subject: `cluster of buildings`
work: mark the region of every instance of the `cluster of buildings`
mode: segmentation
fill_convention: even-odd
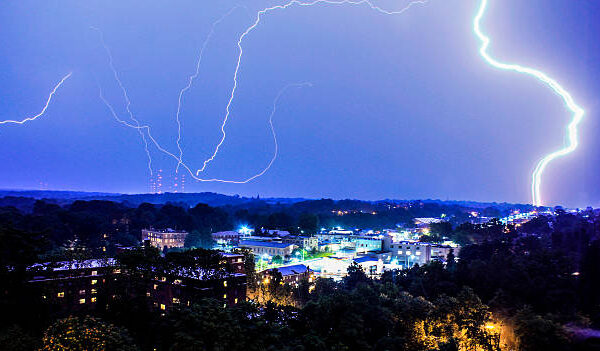
[[[153,270],[143,276],[129,271],[112,258],[65,262],[38,264],[29,267],[27,284],[35,298],[55,312],[65,311],[70,312],[94,310],[100,306],[104,307],[128,297],[146,296],[148,303],[159,310],[166,311],[177,305],[188,305],[203,298],[212,298],[222,301],[224,305],[233,305],[246,299],[246,276],[244,270],[244,256],[230,253],[222,253],[222,263],[228,267],[226,272],[213,272],[201,270],[168,272]]]
[[[417,241],[419,237],[427,232],[428,225],[442,221],[438,219],[418,218],[414,229],[400,232],[395,230],[373,231],[357,231],[338,228],[313,235],[294,235],[284,231],[267,231],[259,236],[252,235],[248,230],[219,232],[211,234],[217,246],[222,249],[242,248],[250,250],[255,256],[258,270],[275,265],[286,272],[288,267],[294,267],[300,264],[312,271],[317,276],[339,279],[346,275],[347,269],[353,262],[360,265],[367,274],[372,277],[380,276],[385,270],[410,268],[415,265],[422,265],[435,260],[445,262],[451,252],[457,257],[459,247],[452,243],[436,244]]]
[[[338,228],[313,235],[293,235],[286,231],[271,230],[255,236],[250,229],[212,233],[216,248],[221,248],[221,263],[229,267],[226,272],[214,275],[209,272],[172,271],[167,273],[157,270],[145,275],[142,279],[123,267],[113,258],[80,261],[39,264],[31,266],[28,271],[28,285],[40,301],[56,311],[83,311],[106,306],[128,297],[145,295],[149,304],[162,311],[167,311],[177,305],[188,305],[200,299],[209,297],[222,301],[224,305],[231,305],[246,300],[246,280],[244,256],[230,251],[236,248],[250,250],[260,264],[256,264],[259,280],[267,282],[274,278],[274,273],[280,274],[282,282],[297,286],[302,280],[312,282],[315,277],[340,279],[346,276],[349,265],[358,264],[369,277],[379,277],[385,270],[409,268],[417,264],[422,265],[435,260],[445,262],[450,252],[457,256],[459,248],[452,244],[443,245],[421,242],[417,240],[427,225],[434,222],[426,219],[418,219],[415,230],[399,232],[394,230],[374,231],[357,231]],[[141,232],[142,243],[162,249],[183,248],[188,232],[169,229],[162,230],[146,229]]]

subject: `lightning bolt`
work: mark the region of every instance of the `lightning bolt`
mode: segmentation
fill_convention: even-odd
[[[269,119],[269,123],[275,146],[274,154],[269,163],[258,173],[248,178],[240,180],[230,180],[214,178],[204,178],[198,177],[186,163],[182,161],[182,152],[178,156],[163,147],[153,136],[149,125],[141,125],[130,108],[131,104],[126,88],[120,79],[119,75],[114,65],[112,56],[110,50],[101,36],[102,42],[107,55],[109,59],[109,66],[120,88],[126,102],[127,112],[134,124],[119,117],[111,103],[106,99],[100,86],[99,89],[99,96],[101,100],[106,106],[113,117],[118,123],[130,128],[136,129],[142,135],[146,135],[155,147],[161,152],[177,161],[179,166],[183,167],[190,175],[194,179],[201,182],[214,182],[238,184],[245,184],[263,175],[269,170],[276,159],[278,154],[278,145],[275,130],[273,124],[273,117],[275,116],[278,104],[281,97],[289,88],[298,87],[312,86],[312,83],[307,83],[289,84],[280,90],[273,103],[273,107]],[[201,57],[197,60],[197,66],[196,73],[189,78],[187,87],[181,90],[184,92],[191,87],[191,84],[198,74]],[[144,138],[146,152],[150,159],[150,154],[148,148],[148,144]],[[225,17],[232,12],[234,8],[218,21],[216,23],[220,22]],[[91,28],[97,31],[102,35],[102,32],[96,28]],[[208,34],[207,41],[208,41],[213,34]],[[181,92],[179,102],[181,104]],[[207,45],[205,41],[203,48]],[[182,106],[178,105],[178,110]]]
[[[212,162],[217,155],[226,138],[226,133],[225,129],[231,112],[231,106],[234,100],[238,84],[238,77],[243,55],[243,41],[260,23],[263,16],[268,13],[275,10],[283,10],[295,5],[302,7],[307,6],[313,6],[318,4],[341,5],[367,5],[372,9],[383,14],[390,15],[398,15],[403,13],[408,10],[413,6],[417,4],[426,4],[428,0],[419,0],[411,1],[408,5],[401,9],[396,11],[389,11],[381,8],[375,5],[369,0],[361,0],[357,1],[349,0],[316,0],[309,2],[302,2],[297,0],[293,0],[283,5],[278,5],[266,8],[262,10],[258,11],[255,22],[242,33],[237,42],[239,52],[233,78],[233,87],[228,102],[226,106],[226,110],[221,127],[221,132],[222,136],[213,153],[208,159],[204,161],[202,168],[196,171],[196,175],[204,171],[209,163]]]
[[[201,182],[214,182],[236,184],[245,184],[263,175],[269,170],[276,159],[278,154],[278,146],[276,134],[273,124],[273,117],[275,116],[277,107],[280,99],[286,90],[292,87],[299,87],[312,86],[312,83],[299,83],[295,84],[290,84],[284,87],[277,95],[273,103],[273,107],[269,119],[269,123],[275,146],[275,151],[269,163],[258,173],[248,178],[241,180],[228,180],[216,178],[202,178],[195,175],[191,168],[184,162],[180,162],[180,164],[190,175],[194,179]],[[109,110],[114,119],[119,123],[130,128],[141,130],[145,130],[149,138],[158,150],[174,159],[179,161],[179,157],[171,152],[162,147],[152,135],[150,126],[146,125],[134,125],[120,118],[112,105],[103,95],[102,89],[100,89],[100,99],[102,100]]]
[[[237,8],[231,10],[220,19],[215,22],[201,50],[197,61],[195,73],[188,78],[188,84],[179,93],[178,105],[176,117],[178,125],[178,135],[177,142],[179,157],[161,146],[152,135],[150,125],[140,125],[129,108],[131,104],[124,86],[120,80],[108,48],[103,40],[104,49],[109,57],[109,65],[121,89],[127,105],[127,110],[134,125],[120,118],[112,106],[103,95],[100,88],[100,97],[109,110],[115,120],[119,123],[139,131],[145,130],[148,137],[156,147],[160,151],[177,161],[177,168],[182,167],[187,170],[192,178],[201,182],[214,182],[238,184],[245,184],[265,174],[271,167],[277,158],[279,148],[273,123],[273,119],[281,96],[291,87],[299,87],[312,86],[312,83],[304,83],[290,84],[281,89],[274,100],[273,107],[269,119],[269,123],[275,147],[273,155],[268,164],[259,172],[252,176],[242,180],[229,180],[214,178],[202,178],[198,176],[217,155],[226,138],[225,126],[229,118],[231,106],[235,98],[238,82],[238,75],[242,60],[243,54],[242,42],[247,35],[260,24],[262,16],[271,11],[279,9],[286,9],[292,5],[303,6],[311,6],[319,4],[342,5],[367,5],[372,9],[387,15],[394,15],[403,13],[416,4],[425,4],[428,0],[414,0],[399,11],[388,11],[374,5],[368,0],[315,0],[311,2],[301,2],[297,0],[293,0],[286,4],[271,7],[259,11],[255,22],[243,32],[237,42],[239,53],[234,74],[234,84],[226,108],[226,113],[221,126],[222,137],[211,157],[203,163],[203,167],[194,174],[190,167],[183,161],[183,152],[180,145],[181,135],[180,113],[184,93],[190,89],[193,82],[198,76],[203,53],[208,41],[212,36],[216,25]]]
[[[8,120],[0,121],[0,125],[5,124],[19,124],[21,125],[27,122],[32,121],[37,119],[45,114],[53,97],[57,91],[67,79],[71,77],[72,73],[71,71],[59,81],[54,87],[52,91],[51,91],[43,108],[36,116],[28,117],[22,120]]]
[[[178,136],[176,142],[179,153],[179,161],[176,168],[176,172],[177,172],[182,162],[183,154],[182,148],[180,144],[182,136],[180,116],[184,94],[190,89],[195,79],[199,76],[201,63],[202,61],[204,52],[214,33],[217,26],[226,18],[232,13],[239,8],[244,6],[236,6],[230,10],[226,13],[220,18],[212,24],[211,29],[206,38],[200,50],[198,58],[196,62],[196,69],[193,75],[188,78],[188,84],[184,88],[180,90],[179,94],[176,114],[176,118],[178,129]]]
[[[135,128],[138,132],[144,143],[144,147],[147,158],[147,163],[149,171],[151,175],[153,174],[152,167],[152,160],[148,146],[148,143],[146,137],[143,132],[139,122],[134,116],[133,112],[131,110],[131,102],[124,86],[118,75],[113,63],[113,59],[112,54],[110,48],[106,45],[103,32],[99,29],[92,26],[91,29],[96,31],[99,33],[101,42],[109,59],[109,65],[113,73],[114,77],[120,88],[123,94],[124,98],[126,102],[126,110],[130,117],[130,119],[136,123],[136,128]],[[103,101],[105,101],[101,91],[101,97]],[[113,111],[112,111],[114,116],[114,109]]]
[[[269,119],[269,124],[274,144],[274,152],[272,157],[270,161],[266,167],[262,171],[251,177],[245,181],[248,182],[253,180],[265,174],[271,167],[275,161],[278,155],[279,147],[275,130],[273,123],[273,118],[276,113],[278,104],[281,97],[289,88],[296,87],[298,88],[303,87],[312,87],[312,83],[298,83],[294,84],[289,84],[280,90],[273,102],[272,110]]]
[[[545,84],[562,99],[566,107],[570,110],[573,115],[572,119],[567,128],[567,143],[564,147],[545,156],[538,162],[532,174],[532,179],[531,192],[533,204],[538,207],[543,205],[541,194],[541,182],[543,173],[546,168],[552,161],[575,151],[578,145],[578,126],[583,119],[585,112],[581,107],[576,104],[569,92],[565,89],[556,81],[543,72],[538,70],[514,64],[510,64],[499,62],[488,54],[487,50],[491,42],[490,38],[483,33],[480,25],[488,4],[488,0],[481,0],[481,4],[473,22],[473,30],[482,43],[479,52],[486,62],[492,66],[499,69],[526,74],[535,78]]]

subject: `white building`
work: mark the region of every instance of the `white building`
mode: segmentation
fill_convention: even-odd
[[[451,250],[456,257],[458,254],[459,248],[458,246],[454,247],[446,245],[441,245],[429,243],[408,241],[403,241],[396,243],[391,243],[390,248],[391,256],[392,260],[396,260],[398,265],[407,268],[414,266],[416,264],[423,265],[435,260],[445,261]]]

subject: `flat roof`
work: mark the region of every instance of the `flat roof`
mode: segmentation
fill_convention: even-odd
[[[274,242],[254,241],[244,241],[240,242],[239,246],[250,246],[261,247],[282,248],[286,248],[294,245],[295,244],[283,243]]]

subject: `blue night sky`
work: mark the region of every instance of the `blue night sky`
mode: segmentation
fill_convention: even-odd
[[[209,191],[245,195],[376,199],[389,198],[407,199],[426,198],[490,201],[530,202],[530,175],[540,157],[563,146],[570,114],[553,91],[529,76],[490,68],[478,54],[480,44],[471,27],[480,0],[430,0],[428,4],[415,6],[401,15],[387,16],[360,5],[320,5],[270,12],[245,40],[236,98],[232,105],[225,144],[204,175],[211,178],[245,179],[259,172],[270,161],[274,148],[268,122],[274,99],[286,84],[310,82],[312,87],[290,88],[282,95],[273,121],[279,141],[279,157],[264,176],[246,184],[197,183],[188,178],[185,191]],[[25,125],[0,125],[0,188],[36,189],[41,188],[117,192],[147,192],[150,176],[143,144],[137,131],[117,123],[99,97],[99,86],[122,119],[127,119],[125,102],[111,71],[98,33],[91,26],[101,29],[114,58],[114,64],[131,99],[131,110],[142,123],[150,125],[158,142],[175,154],[177,96],[195,70],[198,54],[214,22],[239,3],[232,1],[110,1],[87,0],[43,1],[21,0],[0,2],[0,120],[21,119],[39,113],[54,85],[69,72],[73,73],[56,94],[44,116]],[[572,154],[551,163],[543,177],[542,193],[546,203],[573,206],[600,205],[599,175],[600,65],[599,21],[600,2],[591,0],[491,0],[481,26],[492,39],[490,53],[500,60],[541,69],[562,84],[588,112],[580,128],[580,147]],[[233,82],[238,36],[255,21],[257,10],[283,2],[252,0],[230,14],[217,27],[205,50],[199,77],[185,96],[181,115],[184,162],[198,170],[220,140],[220,127]],[[165,176],[174,172],[177,162],[150,146],[154,170],[162,169]],[[386,10],[406,6],[406,0],[373,1]]]

